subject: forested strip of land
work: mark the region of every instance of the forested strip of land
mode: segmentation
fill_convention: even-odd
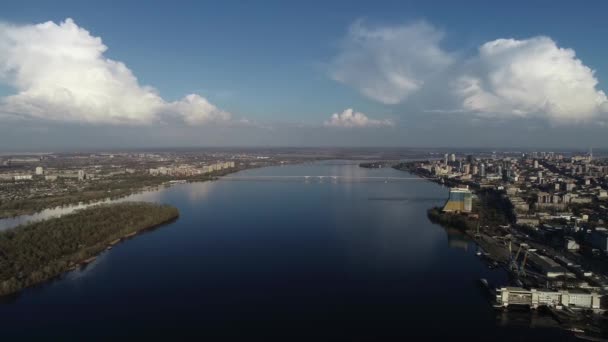
[[[76,211],[66,215],[20,226],[0,233],[0,295],[6,295],[55,277],[73,268],[84,261],[97,255],[113,243],[124,237],[171,221],[179,216],[178,210],[172,206],[137,202],[126,202],[106,205],[99,205]]]

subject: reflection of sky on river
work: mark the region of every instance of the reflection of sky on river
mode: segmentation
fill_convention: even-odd
[[[420,217],[420,212],[425,212],[430,206],[442,204],[446,197],[447,190],[440,187],[433,187],[434,191],[429,192],[429,183],[424,181],[388,182],[381,181],[363,182],[313,178],[307,181],[301,180],[287,180],[291,183],[302,183],[290,186],[306,191],[308,200],[315,201],[315,205],[327,205],[331,223],[329,227],[344,244],[344,251],[355,264],[381,265],[385,267],[407,264],[411,268],[422,269],[432,263],[438,255],[435,250],[445,243],[445,233],[440,229],[425,229],[421,226],[409,226]],[[300,165],[291,165],[243,171],[240,176],[274,175],[279,176],[335,176],[352,178],[365,177],[408,177],[407,173],[389,168],[371,169],[353,167],[353,162],[330,161],[321,163]],[[274,181],[262,180],[248,180],[247,183],[286,182],[279,179]],[[355,232],[349,227],[362,224],[367,228]],[[306,203],[294,204],[306,207]],[[334,203],[345,200],[349,203]]]

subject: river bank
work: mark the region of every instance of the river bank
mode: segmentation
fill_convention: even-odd
[[[211,181],[223,176],[245,170],[264,166],[252,165],[243,166],[216,171],[207,174],[183,177],[139,175],[124,175],[118,176],[109,183],[100,184],[93,182],[89,184],[81,191],[58,195],[33,197],[27,199],[8,201],[4,201],[0,200],[0,219],[9,218],[25,215],[31,215],[39,212],[43,210],[52,209],[70,205],[87,204],[109,200],[114,200],[145,191],[157,189],[160,186],[167,185],[171,185],[173,181],[178,180],[188,182],[200,182]]]
[[[467,236],[479,246],[483,251],[483,256],[492,261],[502,264],[507,264],[509,260],[509,252],[507,247],[503,241],[498,240],[495,236],[491,236],[483,231],[478,231],[477,226],[478,222],[463,215],[442,212],[440,208],[436,207],[428,210],[427,214],[431,222],[441,225],[447,228],[455,228]]]
[[[179,212],[176,207],[147,203],[132,203],[126,202],[106,205],[100,205],[84,209],[59,217],[31,223],[0,233],[0,296],[6,296],[57,277],[66,272],[92,262],[100,253],[124,240],[171,222],[179,217]]]
[[[435,207],[427,210],[427,215],[430,221],[446,228],[455,228],[470,238],[478,247],[478,255],[487,261],[490,268],[502,267],[509,275],[509,281],[498,286],[500,287],[511,286],[528,288],[544,288],[543,278],[539,279],[528,277],[521,277],[519,273],[512,268],[514,258],[511,251],[519,248],[520,244],[512,239],[514,220],[512,206],[501,196],[499,191],[483,188],[473,190],[477,197],[473,202],[473,214],[467,214],[448,212],[443,212],[441,207]],[[596,340],[603,340],[606,323],[604,317],[584,311],[573,311],[559,310],[553,307],[547,306],[545,312],[547,316],[552,318],[562,329],[577,333],[577,338]],[[402,164],[400,169],[426,178],[430,178],[428,174]],[[430,180],[443,185],[456,186],[465,184],[451,180],[444,182],[436,178]],[[453,184],[445,184],[449,182]]]

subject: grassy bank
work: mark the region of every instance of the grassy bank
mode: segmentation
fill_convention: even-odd
[[[171,221],[179,216],[178,210],[171,206],[146,203],[126,203],[101,205],[79,210],[71,214],[38,222],[29,223],[0,233],[0,296],[17,292],[26,287],[34,285],[53,278],[81,264],[89,261],[109,246],[115,244],[123,238]]]

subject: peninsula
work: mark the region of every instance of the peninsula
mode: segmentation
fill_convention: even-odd
[[[101,252],[124,239],[172,221],[179,216],[178,209],[171,206],[148,203],[127,202],[94,206],[59,217],[27,224],[0,233],[0,296],[16,293],[25,288],[54,278],[65,272],[91,262]]]

